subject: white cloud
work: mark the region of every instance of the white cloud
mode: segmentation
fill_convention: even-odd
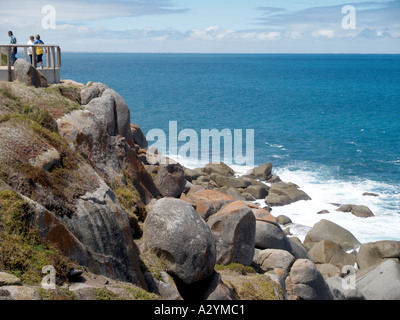
[[[322,30],[314,31],[312,34],[313,37],[316,38],[327,38],[329,39],[334,37],[335,36],[335,32],[334,30],[324,29],[320,29]]]
[[[226,30],[218,26],[211,26],[202,30],[196,29],[191,31],[190,34],[189,39],[194,40],[198,39],[205,40],[259,40],[273,40],[281,38],[280,32],[272,31],[268,32],[260,30],[254,31],[238,31],[230,29]]]

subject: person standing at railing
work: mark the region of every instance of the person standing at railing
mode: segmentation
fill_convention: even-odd
[[[43,57],[44,51],[43,47],[36,47],[37,61],[39,64],[40,69],[44,68],[43,67]],[[40,35],[36,35],[36,42],[35,40],[34,44],[44,45],[44,42],[40,39]],[[47,49],[45,49],[46,55],[47,53]]]
[[[16,61],[17,47],[15,46],[16,47],[11,47],[11,62],[13,66],[15,61]],[[17,44],[17,40],[15,36],[14,36],[12,31],[8,31],[8,34],[10,38],[10,44]]]
[[[32,60],[32,47],[28,47],[27,50],[28,56],[29,54],[31,65],[33,61]],[[27,45],[33,45],[34,43],[34,36],[32,36],[34,35],[30,36],[30,40],[27,43]]]

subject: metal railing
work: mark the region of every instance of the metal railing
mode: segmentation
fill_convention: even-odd
[[[8,79],[11,83],[12,79],[12,66],[11,53],[11,49],[16,47],[19,48],[24,48],[24,59],[31,63],[35,68],[37,65],[37,59],[36,48],[42,47],[45,53],[47,50],[46,59],[46,68],[55,70],[61,68],[61,48],[57,45],[33,45],[11,44],[6,45],[0,45],[0,51],[2,55],[5,54],[7,55],[7,59]],[[31,48],[32,56],[32,62],[28,61],[28,48]]]

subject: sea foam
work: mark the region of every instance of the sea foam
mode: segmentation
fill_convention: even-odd
[[[272,213],[275,217],[279,215],[286,215],[294,222],[288,226],[293,236],[297,236],[303,242],[306,235],[313,225],[323,219],[331,221],[348,230],[362,243],[384,240],[395,240],[400,241],[400,187],[398,186],[372,180],[355,178],[351,180],[340,179],[336,177],[337,168],[318,166],[307,163],[298,163],[281,168],[273,168],[273,174],[279,176],[282,181],[295,183],[313,199],[306,201],[299,201],[285,206],[272,208]],[[370,208],[376,217],[363,218],[355,216],[349,212],[342,212],[336,211],[341,204],[365,205]],[[194,159],[179,157],[173,159],[190,169],[202,167],[206,164]],[[253,168],[246,166],[228,164],[238,176],[244,175]],[[265,206],[264,198],[255,200],[261,206]],[[366,192],[378,194],[378,196],[362,196]],[[319,214],[317,213],[325,209],[330,213]]]

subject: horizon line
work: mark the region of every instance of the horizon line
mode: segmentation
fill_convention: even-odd
[[[342,52],[294,52],[275,52],[277,53],[269,52],[150,52],[152,51],[144,52],[120,51],[63,51],[63,53],[84,53],[93,54],[97,53],[108,54],[231,54],[242,55],[240,54],[247,55],[272,55],[276,54],[285,55],[400,55],[400,53],[384,53],[362,52],[352,52],[348,53]]]

